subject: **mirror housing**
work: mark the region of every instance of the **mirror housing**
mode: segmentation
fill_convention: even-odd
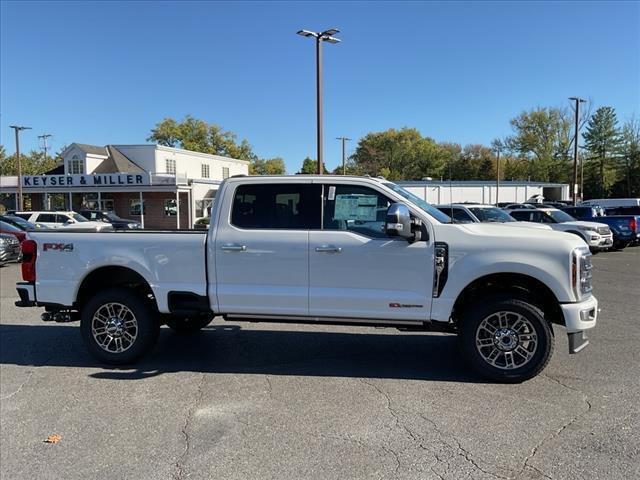
[[[414,238],[414,235],[412,231],[412,223],[409,209],[405,204],[399,203],[394,203],[387,208],[385,223],[385,231],[388,237],[401,237],[410,240]]]

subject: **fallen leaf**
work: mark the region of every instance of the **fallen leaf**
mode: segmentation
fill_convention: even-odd
[[[61,439],[62,438],[61,435],[57,434],[51,434],[53,435],[49,435],[44,441],[44,443],[57,444]]]

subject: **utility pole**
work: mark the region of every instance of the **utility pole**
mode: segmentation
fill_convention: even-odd
[[[499,197],[500,175],[500,154],[501,152],[500,147],[497,147],[496,150],[497,155],[496,160],[496,196],[495,203],[497,207],[497,205],[499,201]]]
[[[22,211],[24,207],[23,204],[22,181],[22,173],[20,156],[19,133],[22,129],[23,130],[31,129],[31,127],[20,126],[16,125],[11,125],[10,128],[13,128],[15,132],[16,152],[16,158],[18,178],[18,207],[19,211]]]
[[[346,149],[345,145],[346,141],[350,141],[352,139],[342,136],[344,137],[339,137],[335,138],[342,141],[342,157],[343,175],[346,175]]]
[[[573,206],[577,205],[578,187],[578,163],[579,151],[578,147],[579,129],[579,113],[580,103],[584,103],[587,101],[578,97],[570,97],[569,99],[575,102],[575,124],[574,147],[574,160],[573,169],[572,190],[572,194]]]
[[[47,149],[48,151],[47,140],[49,138],[53,136],[50,134],[45,134],[39,135],[38,138],[43,140],[44,160],[46,164],[47,156]]]
[[[323,133],[322,128],[322,42],[326,41],[333,44],[340,43],[340,39],[333,37],[336,33],[340,33],[338,29],[333,28],[320,32],[315,32],[307,30],[299,30],[296,34],[307,37],[314,37],[316,41],[316,88],[317,118],[317,148],[318,174],[323,174],[323,158],[322,137]]]

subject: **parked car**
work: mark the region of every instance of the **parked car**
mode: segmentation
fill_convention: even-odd
[[[590,206],[565,207],[562,210],[578,220],[591,221],[607,224],[611,229],[613,236],[613,248],[618,249],[622,249],[631,244],[640,240],[640,233],[638,230],[638,221],[640,218],[634,215],[607,215],[604,208],[594,205]]]
[[[24,219],[32,223],[38,223],[50,228],[70,228],[80,230],[87,230],[98,231],[113,230],[112,226],[104,222],[90,221],[73,211],[25,211],[21,212],[15,212],[13,215]]]
[[[0,233],[4,234],[8,234],[13,236],[20,242],[26,239],[26,231],[18,227],[3,220],[0,220]]]
[[[22,218],[16,216],[6,215],[0,215],[0,220],[13,225],[25,231],[32,231],[39,228],[47,228],[40,224],[33,224],[27,221]]]
[[[435,205],[439,210],[454,219],[455,223],[500,223],[512,226],[529,227],[551,230],[551,227],[543,224],[530,222],[519,222],[503,210],[493,205],[479,204],[454,204],[450,205]]]
[[[78,213],[89,221],[100,221],[111,224],[115,230],[132,229],[141,229],[141,223],[135,220],[119,218],[115,213],[109,211],[87,210],[80,210]]]
[[[609,249],[613,244],[613,235],[608,225],[602,223],[579,221],[563,211],[556,209],[542,209],[522,209],[509,212],[512,217],[520,221],[526,221],[547,224],[553,229],[570,233],[580,236],[587,244],[592,252]]]
[[[502,209],[507,210],[528,209],[537,208],[536,205],[532,204],[522,203],[510,203],[512,204],[508,204]]]
[[[303,176],[231,177],[221,182],[207,232],[129,232],[94,235],[66,231],[34,232],[24,243],[23,282],[17,283],[18,307],[46,307],[42,320],[64,322],[80,320],[80,332],[90,354],[107,364],[128,364],[137,360],[155,345],[162,322],[177,331],[198,331],[218,315],[230,321],[272,322],[374,326],[459,334],[464,358],[483,375],[496,381],[520,382],[539,374],[550,360],[554,345],[553,322],[566,328],[570,353],[582,352],[589,342],[583,334],[597,324],[598,301],[592,294],[591,254],[582,239],[559,232],[477,223],[452,226],[450,218],[423,200],[390,181],[375,178],[307,175]]]
[[[0,266],[4,265],[7,263],[20,261],[22,255],[20,247],[20,243],[18,239],[13,235],[4,233],[0,233]]]

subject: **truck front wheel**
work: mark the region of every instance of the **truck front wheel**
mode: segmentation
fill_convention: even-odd
[[[90,354],[103,363],[115,365],[129,364],[135,362],[153,347],[157,339],[159,331],[159,323],[149,302],[132,290],[124,288],[112,288],[99,293],[92,298],[82,309],[80,326],[82,338]]]
[[[467,360],[475,370],[485,377],[495,381],[510,383],[522,382],[539,374],[549,362],[554,348],[554,340],[551,328],[538,308],[524,300],[516,299],[496,298],[477,302],[466,309],[461,320],[460,337],[462,350]]]

